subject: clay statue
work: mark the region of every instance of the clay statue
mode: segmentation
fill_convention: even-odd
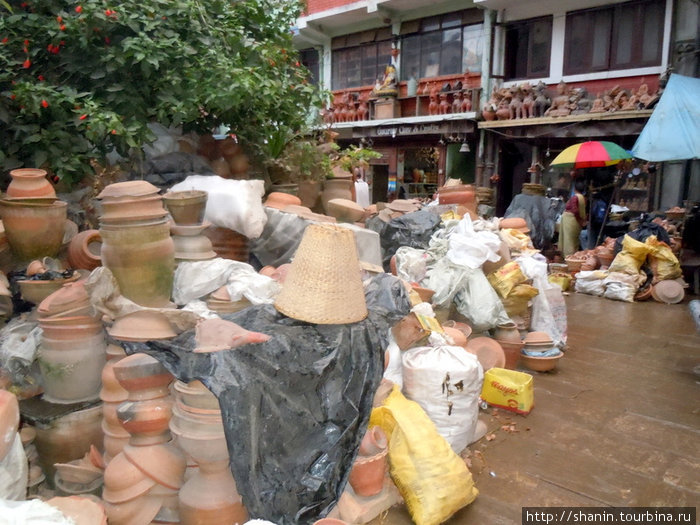
[[[448,97],[447,93],[443,92],[441,92],[439,96],[440,97],[439,108],[439,114],[446,114],[450,113],[451,106],[448,101]]]
[[[461,106],[460,111],[463,112],[469,112],[472,110],[472,106],[471,93],[469,92],[462,92]]]
[[[570,114],[571,110],[569,106],[569,94],[566,83],[562,80],[557,86],[557,95],[552,99],[552,103],[549,109],[548,108],[544,115],[552,117],[567,116]]]
[[[534,112],[535,110],[535,101],[531,84],[528,82],[524,82],[520,87],[521,92],[523,97],[522,104],[522,118],[531,118],[535,116]]]
[[[323,109],[321,113],[322,113],[322,117],[325,124],[332,124],[334,121],[334,110],[332,106],[331,107]]]
[[[460,92],[455,93],[452,105],[452,112],[454,113],[458,113],[462,111],[463,94],[460,90]]]
[[[518,119],[523,118],[522,109],[522,101],[520,88],[517,86],[512,86],[509,91],[509,94],[511,98],[509,105],[509,119]]]
[[[394,97],[398,96],[398,85],[396,77],[396,67],[392,64],[388,64],[385,69],[384,76],[379,86],[375,85],[375,87],[372,91],[372,95],[378,97]]]
[[[589,113],[592,106],[592,102],[588,95],[586,88],[574,88],[570,97],[570,104],[571,114],[576,115]]]
[[[598,93],[596,97],[593,102],[591,109],[590,108],[589,113],[601,113],[606,111],[605,107],[605,103],[601,93]]]
[[[429,100],[430,100],[428,109],[429,111],[429,115],[435,115],[439,114],[439,110],[438,95],[431,92],[430,96]]]
[[[626,90],[622,89],[615,95],[614,100],[614,104],[617,110],[621,110],[622,108],[626,106],[629,100],[629,95]]]
[[[510,119],[510,109],[511,97],[509,92],[508,95],[503,97],[499,103],[498,107],[496,111],[496,116],[498,120],[506,120]]]
[[[546,111],[550,104],[550,98],[549,98],[546,85],[540,80],[534,89],[535,101],[535,112],[534,110],[535,117],[540,117],[544,116]]]
[[[648,85],[644,83],[642,83],[637,93],[638,100],[642,107],[645,108],[654,100],[654,96],[650,95]]]
[[[357,110],[357,120],[368,120],[369,110],[367,102],[367,98],[365,96],[361,96],[359,102]]]

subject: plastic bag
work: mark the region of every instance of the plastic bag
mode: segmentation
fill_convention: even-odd
[[[648,257],[655,281],[667,280],[671,280],[682,277],[682,270],[679,261],[668,244],[658,240],[656,236],[652,235],[646,239],[645,244],[649,247],[650,251]]]
[[[603,296],[609,299],[630,302],[634,302],[634,297],[637,291],[638,287],[629,283],[617,282],[612,281],[605,286],[605,290]]]
[[[499,235],[503,242],[505,242],[509,249],[516,252],[523,252],[532,247],[532,243],[530,237],[526,234],[516,229],[505,228],[505,229],[499,231]]]
[[[508,297],[514,287],[525,282],[527,279],[520,269],[520,267],[516,261],[510,261],[500,268],[487,276],[489,282],[500,296],[502,298]]]
[[[392,334],[390,329],[388,335],[389,341],[385,351],[385,363],[387,358],[389,359],[383,374],[383,378],[395,383],[401,390],[403,387],[403,374],[402,353]]]
[[[205,220],[210,221],[213,225],[230,229],[242,234],[251,239],[255,239],[260,236],[267,221],[267,216],[261,201],[264,194],[264,180],[237,180],[227,179],[214,175],[190,175],[182,182],[172,186],[171,191],[202,190],[208,193],[205,215]]]
[[[485,372],[481,398],[486,402],[494,406],[525,415],[531,411],[534,405],[533,375],[513,370],[494,367]]]
[[[501,243],[499,236],[491,231],[475,231],[470,217],[467,214],[450,233],[448,238],[449,242],[449,248],[446,256],[454,263],[458,265],[466,266],[473,269],[481,267],[485,261],[497,262],[501,257],[499,252]]]
[[[539,291],[533,286],[526,284],[519,284],[514,287],[506,298],[502,299],[502,303],[509,317],[516,315],[521,315],[527,312],[529,303],[531,299],[538,295]]]
[[[415,401],[422,407],[435,425],[438,431],[450,444],[455,452],[459,454],[471,441],[475,430],[479,411],[478,402],[483,380],[483,370],[475,354],[465,352],[463,347],[442,345],[410,348],[403,355],[403,391],[408,399]]]
[[[382,406],[373,410],[370,419],[370,425],[379,425],[389,437],[389,449],[390,473],[406,504],[408,510],[416,525],[437,525],[445,521],[456,512],[473,501],[478,494],[471,475],[464,462],[452,449],[447,441],[439,434],[431,420],[418,404],[405,398],[396,386]]]
[[[0,502],[3,500],[25,500],[28,480],[28,468],[27,457],[21,441],[19,433],[15,432],[14,439],[6,455],[0,462]],[[0,525],[2,522],[2,513],[0,513]]]
[[[276,267],[290,262],[300,243],[306,227],[313,222],[294,214],[283,212],[273,208],[264,207],[267,219],[260,237],[249,240],[249,252],[255,257],[262,267],[270,265]]]
[[[57,508],[45,502],[38,499],[34,499],[23,501],[3,501],[0,497],[0,525],[74,525],[77,523],[71,518],[66,516]]]
[[[592,295],[601,296],[605,293],[605,288],[604,279],[608,276],[608,271],[598,270],[594,270],[592,271],[581,271],[576,274],[575,289],[576,292]]]
[[[401,247],[396,252],[396,261],[397,276],[402,279],[409,282],[415,282],[419,283],[425,278],[427,271],[427,265],[429,257],[425,250],[408,247]]]
[[[620,272],[627,273],[631,275],[636,275],[639,271],[641,267],[645,262],[647,257],[651,250],[649,246],[636,240],[629,235],[625,235],[622,244],[622,250],[616,255],[609,268],[609,272]]]

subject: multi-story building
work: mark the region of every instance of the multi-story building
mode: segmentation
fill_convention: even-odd
[[[308,9],[295,28],[295,42],[315,79],[333,92],[333,107],[325,122],[340,133],[339,141],[370,144],[384,156],[372,165],[372,199],[381,201],[396,195],[429,195],[447,176],[497,188],[499,212],[503,210],[525,182],[538,182],[564,194],[569,190],[568,178],[548,165],[557,153],[572,144],[588,140],[610,140],[630,149],[652,111],[662,76],[670,70],[689,76],[698,76],[699,7],[694,0],[634,0],[623,2],[600,0],[432,0],[308,0]],[[680,203],[681,199],[693,197],[698,162],[665,165],[663,172],[643,163],[618,195],[619,203],[641,211]],[[399,95],[393,99],[371,97],[377,79],[382,79],[386,65],[393,62],[396,68]]]

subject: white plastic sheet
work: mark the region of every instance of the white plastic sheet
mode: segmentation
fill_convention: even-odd
[[[30,321],[24,316],[19,316],[10,320],[0,331],[0,362],[9,368],[14,368],[13,364],[28,366],[34,361],[37,349],[40,343],[42,332],[36,321]]]
[[[403,388],[402,353],[391,332],[389,329],[388,334],[388,338],[389,342],[385,351],[388,355],[389,360],[388,365],[384,372],[383,377],[397,385],[400,389]]]
[[[261,201],[264,194],[264,182],[260,180],[235,180],[227,179],[214,175],[190,175],[183,181],[171,187],[171,191],[202,190],[208,193],[205,215],[205,220],[209,221],[216,226],[228,228],[242,234],[251,239],[255,239],[260,236],[267,221],[267,216]]]
[[[453,263],[475,269],[481,267],[485,261],[497,262],[500,258],[499,250],[501,242],[499,236],[493,232],[484,230],[480,231],[475,231],[470,217],[467,214],[449,234],[449,247],[447,256]]]
[[[179,264],[175,273],[174,280],[173,301],[180,306],[194,300],[202,298],[215,291],[222,286],[226,286],[232,301],[238,301],[244,297],[253,304],[272,304],[280,289],[279,283],[269,277],[257,273],[251,265],[242,262],[219,258],[205,261],[186,261]]]
[[[425,250],[409,247],[402,247],[397,250],[395,259],[398,277],[406,281],[420,283],[426,277],[427,271],[427,266],[430,258]]]
[[[4,501],[0,498],[0,525],[76,525],[73,519],[66,516],[57,508],[37,499],[22,501]]]
[[[478,402],[483,383],[483,369],[475,355],[465,351],[462,347],[445,345],[432,347],[418,347],[404,351],[403,362],[404,393],[406,397],[418,403],[435,424],[438,431],[448,442],[456,453],[460,453],[472,440],[478,419]]]
[[[26,496],[28,480],[28,466],[27,457],[23,447],[19,433],[15,433],[14,440],[6,456],[0,462],[0,524],[5,523],[25,523],[21,521],[15,521],[3,522],[4,514],[2,511],[2,500],[23,500]]]

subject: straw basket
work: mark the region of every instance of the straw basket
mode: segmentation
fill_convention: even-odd
[[[367,311],[359,261],[353,231],[330,224],[311,224],[306,230],[292,262],[282,289],[275,303],[276,310],[292,318],[316,324],[342,324],[358,322],[367,317]]]
[[[585,261],[585,259],[576,259],[569,257],[565,258],[565,259],[567,266],[569,272],[577,272],[581,270],[581,266]]]

